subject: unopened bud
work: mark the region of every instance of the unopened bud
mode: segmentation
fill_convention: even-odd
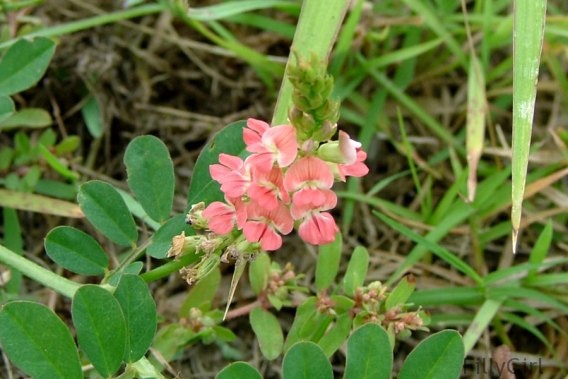
[[[193,229],[202,229],[204,230],[208,228],[208,223],[206,218],[202,214],[205,209],[205,202],[198,202],[200,203],[193,204],[190,209],[186,216],[186,223],[192,226]]]
[[[185,232],[181,231],[183,232],[179,235],[172,237],[172,244],[170,248],[167,253],[167,257],[175,257],[189,253],[194,253],[197,249],[204,237],[198,235],[192,236],[185,236]]]

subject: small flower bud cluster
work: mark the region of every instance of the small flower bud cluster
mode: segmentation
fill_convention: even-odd
[[[288,263],[282,268],[277,264],[273,264],[264,287],[259,294],[259,299],[265,308],[272,306],[279,311],[284,306],[292,306],[291,295],[291,291],[298,289],[297,276],[292,265]]]
[[[241,231],[248,242],[259,243],[262,250],[275,251],[283,245],[281,235],[287,235],[296,227],[302,240],[315,245],[327,244],[333,241],[338,230],[335,220],[329,212],[337,203],[337,196],[331,189],[335,180],[345,180],[346,176],[364,176],[369,170],[363,162],[366,157],[358,142],[351,140],[347,134],[339,131],[339,140],[322,142],[313,140],[303,141],[299,140],[294,127],[290,125],[271,126],[261,120],[247,119],[247,126],[243,130],[243,138],[249,155],[246,159],[226,154],[220,154],[218,163],[210,166],[211,177],[219,183],[225,196],[225,202],[213,202],[201,213],[207,220],[209,229],[219,235],[230,234],[235,228]]]
[[[303,61],[297,58],[298,64],[289,68],[287,73],[288,77],[294,88],[292,98],[294,106],[290,110],[288,115],[291,124],[295,126],[301,140],[313,139],[319,141],[329,140],[335,134],[336,128],[336,124],[339,118],[339,102],[331,98],[334,85],[333,77],[326,73],[324,65],[313,55],[310,61]]]
[[[372,283],[365,287],[358,288],[354,297],[355,302],[354,313],[365,322],[373,322],[381,325],[388,331],[401,338],[409,336],[411,331],[418,330],[429,330],[425,327],[424,314],[421,310],[407,312],[401,304],[385,311],[385,301],[388,297],[387,287],[378,281]]]

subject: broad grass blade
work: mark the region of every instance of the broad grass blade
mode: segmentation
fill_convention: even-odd
[[[516,0],[514,8],[513,59],[513,127],[512,160],[512,210],[511,212],[513,249],[515,253],[521,219],[523,195],[525,188],[535,101],[536,97],[536,90],[543,39],[546,13],[546,0]]]

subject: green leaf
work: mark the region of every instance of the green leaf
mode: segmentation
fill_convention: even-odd
[[[234,362],[227,366],[215,376],[216,379],[262,379],[262,377],[258,370],[246,362]]]
[[[78,202],[81,209],[87,218],[98,230],[115,243],[122,246],[131,246],[135,244],[138,238],[138,233],[132,216],[120,195],[111,185],[101,181],[89,181],[81,186],[78,195]]]
[[[75,151],[80,145],[81,144],[81,140],[78,136],[74,135],[73,135],[65,137],[60,143],[58,143],[55,147],[55,151],[56,155],[61,155],[71,153]]]
[[[330,363],[321,348],[313,342],[299,342],[291,347],[285,356],[282,365],[283,379],[297,379],[301,378],[318,379],[333,379],[333,371]]]
[[[232,16],[260,9],[283,7],[297,7],[297,3],[292,1],[272,0],[241,0],[237,1],[231,1],[224,3],[215,5],[196,8],[191,6],[186,15],[191,19],[203,21],[212,21],[226,18]]]
[[[350,337],[347,344],[347,358],[344,379],[371,379],[390,378],[393,364],[393,354],[387,332],[381,327],[375,324],[369,323],[358,328]],[[423,376],[416,376],[421,378]]]
[[[385,302],[385,307],[387,311],[397,306],[402,305],[407,301],[414,291],[415,287],[415,278],[411,275],[407,275],[409,276],[404,277],[391,292],[387,298]]]
[[[165,222],[156,232],[153,236],[151,244],[147,247],[147,252],[152,258],[162,259],[166,258],[168,251],[171,246],[173,237],[180,234],[183,230],[187,236],[195,234],[191,228],[186,224],[184,215],[178,215]]]
[[[194,168],[188,195],[188,204],[191,205],[201,202],[208,204],[214,201],[223,201],[224,197],[219,184],[211,178],[209,171],[209,166],[218,163],[219,154],[223,153],[242,157],[246,155],[245,146],[242,134],[242,131],[246,124],[246,121],[237,121],[227,126],[217,133],[208,144],[204,147],[199,155]]]
[[[156,305],[145,281],[137,275],[123,275],[114,293],[115,297],[118,301],[122,310],[126,322],[127,342],[125,361],[130,362],[135,362],[144,356],[151,344],[157,329],[157,318]]]
[[[65,163],[63,162],[56,156],[51,152],[49,148],[42,144],[38,145],[38,149],[41,155],[49,165],[51,167],[60,174],[64,177],[71,180],[77,180],[79,176],[77,173],[69,169]]]
[[[341,258],[342,248],[342,240],[341,233],[337,233],[334,242],[320,246],[318,256],[315,275],[315,280],[317,291],[320,292],[328,288],[333,284],[338,271]]]
[[[77,229],[67,226],[60,226],[51,230],[46,237],[44,243],[47,254],[54,262],[68,270],[78,274],[87,275],[102,275],[109,264],[109,260],[105,252],[95,239],[89,235]]]
[[[250,323],[259,343],[260,349],[265,358],[272,360],[278,357],[282,351],[284,339],[281,326],[277,318],[271,313],[259,307],[252,310],[249,316]]]
[[[513,129],[512,138],[512,197],[511,220],[513,228],[512,236],[513,242],[513,252],[515,252],[519,230],[521,222],[522,208],[527,172],[535,103],[540,62],[546,18],[546,0],[516,0],[514,10],[513,55],[513,112],[512,125]]]
[[[343,281],[343,289],[346,294],[352,297],[355,293],[356,289],[363,286],[367,273],[369,261],[369,255],[367,249],[361,246],[357,246],[354,250],[349,262]]]
[[[301,331],[309,320],[313,318],[317,311],[316,308],[317,299],[314,297],[309,297],[297,308],[294,320],[291,328],[287,335],[284,347],[285,352],[286,351],[297,342],[301,340]]]
[[[97,138],[101,137],[104,131],[103,128],[102,112],[99,104],[97,100],[94,96],[90,95],[81,109],[82,115],[88,130],[92,137]]]
[[[42,128],[51,125],[52,121],[51,117],[49,113],[43,109],[35,108],[27,108],[17,112],[0,122],[0,130],[4,131],[13,129],[21,127],[36,128]]]
[[[255,256],[254,261],[250,263],[249,270],[249,279],[252,290],[257,295],[266,287],[267,283],[271,270],[271,262],[270,258],[266,252],[262,252]]]
[[[318,344],[322,349],[327,357],[331,357],[343,343],[347,338],[351,330],[352,324],[352,319],[350,313],[345,313],[340,315],[337,319],[335,323],[327,332],[318,342]]]
[[[50,39],[39,37],[31,41],[26,39],[21,39],[11,46],[5,54],[0,62],[0,96],[5,95],[11,95],[20,92],[33,86],[44,74],[48,66],[55,49],[55,45]]]
[[[64,323],[48,308],[40,304],[24,301],[16,301],[4,305],[0,311],[0,343],[4,352],[17,367],[31,377],[51,379],[78,379],[83,378],[79,356],[72,335]]]
[[[438,333],[433,334],[418,344],[414,350],[409,354],[402,367],[398,377],[400,379],[414,379],[419,378],[423,379],[452,378],[459,378],[462,368],[465,354],[463,344],[460,336],[458,332],[451,330],[445,330]]]
[[[127,169],[129,187],[136,196],[144,209],[151,218],[157,221],[162,222],[169,218],[172,208],[174,192],[174,172],[173,163],[171,159],[167,148],[163,142],[155,136],[139,136],[129,143],[124,156],[124,162]]]
[[[126,322],[119,303],[111,293],[103,288],[95,285],[84,285],[74,294],[72,305],[72,319],[76,330],[79,345],[99,373],[104,377],[108,377],[117,371],[120,366],[126,350]]]
[[[0,122],[1,122],[11,116],[15,111],[15,106],[12,99],[10,97],[6,96],[0,96]]]

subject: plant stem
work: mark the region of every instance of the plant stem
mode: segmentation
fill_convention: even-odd
[[[154,269],[144,273],[139,276],[147,282],[152,282],[160,279],[166,277],[172,273],[178,271],[182,268],[191,264],[195,262],[202,256],[191,252],[180,257],[176,260],[171,261]]]
[[[43,267],[23,257],[1,245],[0,246],[0,261],[17,270],[26,276],[54,290],[64,296],[72,298],[75,292],[81,285],[58,275]]]
[[[304,0],[296,30],[291,48],[291,51],[286,68],[287,73],[289,66],[296,63],[294,56],[308,60],[313,54],[321,61],[327,62],[334,42],[345,15],[350,0]],[[273,125],[284,124],[287,120],[287,115],[291,102],[293,88],[285,73],[281,86],[272,121]]]

